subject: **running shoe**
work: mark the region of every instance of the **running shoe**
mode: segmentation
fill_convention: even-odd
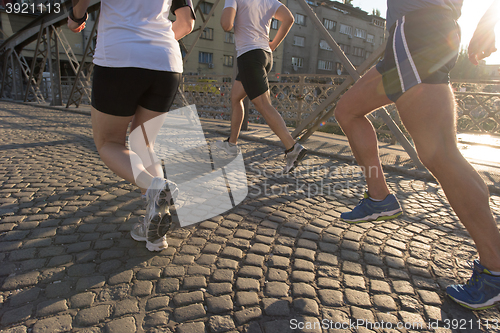
[[[216,141],[216,147],[226,152],[228,155],[235,156],[238,154],[238,146],[235,144],[230,144],[229,142],[229,138],[227,138],[227,139],[223,141],[221,140]]]
[[[356,207],[350,212],[341,213],[341,220],[350,223],[356,223],[372,221],[378,221],[394,219],[402,214],[402,209],[397,199],[393,194],[389,194],[383,201],[375,201],[370,198],[367,191],[366,193],[365,191],[363,199],[361,199]]]
[[[174,200],[178,195],[178,189],[176,184],[161,177],[155,177],[152,182],[146,193],[146,212],[145,221],[147,232],[147,240],[152,243],[163,237],[166,234],[170,227],[172,222],[170,211],[170,209],[175,209]]]
[[[297,143],[295,143],[292,150],[288,152],[286,150],[285,153],[285,157],[286,165],[283,170],[284,173],[289,173],[293,171],[298,165],[300,161],[304,158],[307,152],[307,148],[306,150],[301,144]]]
[[[473,269],[472,275],[468,282],[465,284],[452,285],[447,287],[447,294],[457,303],[467,308],[475,310],[481,310],[493,307],[497,304],[500,304],[500,276],[493,276],[485,267],[481,265],[479,260],[476,259],[472,262],[468,261],[469,266]]]
[[[146,241],[146,248],[150,251],[161,251],[168,248],[168,245],[165,234],[163,237],[159,238],[152,242],[148,241],[147,237],[148,231],[148,227],[145,219],[143,215],[143,221],[135,224],[131,232],[131,236],[134,240],[139,241]]]

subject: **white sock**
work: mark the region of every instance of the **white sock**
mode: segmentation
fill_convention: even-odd
[[[236,146],[237,144],[232,143],[228,141],[229,145],[232,146]]]
[[[380,202],[384,200],[385,199],[379,200],[381,199],[375,199],[371,197],[370,198],[369,196],[370,200],[377,202]]]

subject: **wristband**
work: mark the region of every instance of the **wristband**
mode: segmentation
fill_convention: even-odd
[[[73,12],[73,7],[71,7],[69,13],[69,18],[80,26],[82,24],[88,19],[88,14],[86,11],[85,14],[82,18],[76,19]]]

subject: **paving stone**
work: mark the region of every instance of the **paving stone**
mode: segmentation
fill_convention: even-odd
[[[249,278],[245,278],[239,277],[236,282],[236,287],[238,290],[249,291],[260,291],[260,284],[258,280],[253,279]]]
[[[348,261],[344,261],[342,265],[342,271],[345,273],[350,273],[359,275],[363,275],[363,272],[362,267],[360,264]]]
[[[85,291],[89,289],[98,288],[104,286],[106,280],[104,276],[90,276],[92,277],[87,277],[79,278],[76,287],[76,291],[80,292],[81,291]]]
[[[338,280],[329,278],[319,277],[318,280],[317,284],[319,288],[340,289],[340,283]]]
[[[90,307],[93,303],[95,298],[95,294],[91,292],[84,292],[86,293],[82,293],[71,296],[70,300],[71,308],[83,308]]]
[[[39,320],[34,324],[33,329],[33,333],[43,333],[50,332],[52,333],[67,332],[72,330],[72,324],[73,318],[69,315],[62,315],[58,316]]]
[[[136,274],[136,278],[139,280],[154,280],[160,278],[161,274],[161,269],[159,268],[144,268],[139,270]]]
[[[191,277],[186,277],[184,278],[183,287],[185,289],[196,289],[205,288],[207,287],[206,278],[202,276],[195,276]]]
[[[174,296],[173,299],[177,307],[178,306],[182,306],[195,303],[202,303],[204,299],[204,297],[203,292],[199,291],[195,291],[193,292],[183,293],[179,293]]]
[[[319,308],[317,302],[314,300],[306,298],[295,298],[293,301],[293,306],[295,310],[299,313],[309,315],[318,316],[319,314]]]
[[[344,303],[344,299],[343,294],[341,291],[335,290],[318,290],[318,294],[322,304],[326,306],[335,306],[333,307],[342,306]]]
[[[285,300],[282,300],[274,298],[265,298],[261,301],[263,301],[263,308],[266,315],[271,316],[289,316],[290,313],[289,302]]]
[[[238,275],[242,277],[247,277],[252,278],[259,279],[263,277],[263,271],[261,268],[253,266],[244,266],[239,270]]]
[[[205,333],[205,324],[202,322],[196,322],[192,323],[184,323],[180,324],[177,328],[177,333]]]
[[[215,282],[232,282],[234,277],[234,272],[233,270],[225,269],[218,269],[213,273],[213,277],[212,277]]]
[[[148,299],[146,305],[146,309],[147,311],[160,309],[168,306],[170,299],[168,296],[158,296],[160,297],[155,297]]]
[[[364,277],[360,276],[345,274],[344,275],[344,286],[350,288],[354,289],[365,290],[366,288],[365,281]]]
[[[80,310],[76,315],[75,320],[76,324],[80,326],[90,326],[95,325],[104,320],[110,316],[110,312],[111,306],[109,305],[99,305],[97,306]]]
[[[219,258],[217,261],[217,267],[221,269],[232,269],[234,270],[238,268],[239,262],[235,260],[223,258]]]
[[[37,305],[37,316],[39,317],[43,317],[61,312],[65,311],[68,309],[67,302],[65,299],[55,299],[57,300],[52,300],[44,301],[42,302]]]
[[[376,293],[391,293],[391,289],[389,284],[387,282],[378,280],[370,280],[370,291]]]
[[[145,296],[150,295],[152,291],[153,285],[151,281],[137,281],[133,284],[132,291],[132,295],[137,296]]]
[[[175,278],[163,278],[165,279],[160,279],[157,283],[156,288],[156,292],[159,293],[170,293],[175,292],[179,290],[179,280]],[[145,282],[150,282],[148,281],[142,281]]]
[[[21,275],[10,276],[6,279],[2,286],[2,290],[13,290],[34,285],[38,282],[38,280],[40,273],[38,272],[28,272],[30,273],[19,274]]]
[[[134,317],[126,317],[124,318],[116,319],[106,324],[106,331],[109,333],[132,333],[137,331],[136,323]]]
[[[365,307],[371,306],[371,304],[370,297],[368,293],[350,289],[345,289],[345,294],[346,300],[348,304],[356,306]]]
[[[166,325],[168,323],[169,319],[169,315],[164,311],[157,311],[159,312],[154,312],[147,315],[144,321],[146,327],[162,327]],[[165,333],[169,333],[171,332],[168,328]]]
[[[218,333],[225,332],[235,328],[235,325],[233,319],[228,315],[224,316],[220,316],[216,315],[217,316],[211,316],[208,325],[210,328],[211,332]]]
[[[294,266],[293,264],[294,269],[306,271],[314,271],[314,265],[312,262],[300,259],[295,259],[294,262]]]
[[[290,320],[275,320],[267,322],[264,323],[264,329],[265,333],[274,333],[278,332],[282,333],[292,333],[295,331],[291,329],[291,323],[297,325],[297,323],[292,321],[295,320],[293,319],[298,320],[294,318]],[[294,327],[293,324],[292,327]]]
[[[441,300],[439,296],[436,292],[424,290],[418,290],[418,293],[424,304],[431,305],[436,305],[440,306],[442,304]]]
[[[268,259],[267,264],[269,267],[282,268],[288,268],[290,265],[290,261],[288,258],[279,256],[273,256]]]
[[[207,299],[207,304],[208,310],[209,312],[217,314],[226,312],[234,310],[233,309],[233,303],[231,297],[228,295],[223,295],[225,296],[213,297]]]
[[[397,306],[396,303],[392,297],[388,295],[374,295],[373,298],[373,302],[376,307],[382,310],[393,311],[397,310]]]
[[[1,323],[3,326],[7,326],[12,324],[26,320],[30,318],[32,314],[33,306],[32,304],[28,304],[21,307],[15,308],[11,310],[6,311],[2,316]]]
[[[262,312],[260,308],[254,307],[255,308],[251,308],[238,311],[234,313],[234,316],[236,320],[238,326],[242,325],[246,323],[251,320],[255,320],[260,317],[262,316]]]
[[[392,281],[392,285],[396,293],[401,294],[414,294],[414,290],[410,283],[407,281]]]
[[[268,280],[271,281],[279,281],[284,282],[288,281],[288,273],[284,270],[272,268],[271,267],[268,271]]]
[[[165,267],[163,274],[163,275],[167,277],[180,277],[185,275],[185,271],[184,267],[180,266],[173,265]]]
[[[411,323],[412,327],[419,327],[420,330],[428,328],[427,327],[427,326],[424,319],[418,314],[404,311],[399,311],[399,315],[401,318],[402,322],[407,323]],[[421,326],[417,326],[417,324],[421,324]]]
[[[193,320],[205,316],[206,314],[204,307],[200,304],[192,304],[187,306],[175,308],[174,311],[175,317],[177,322],[181,322],[181,323],[189,320]]]
[[[259,298],[257,292],[252,292],[240,291],[236,293],[236,298],[235,296],[236,303],[238,306],[247,307],[245,306],[258,305],[259,303]]]
[[[385,278],[385,276],[384,272],[381,268],[374,266],[368,265],[366,268],[367,277],[368,276],[374,277],[377,278]]]
[[[311,285],[304,283],[293,283],[293,296],[296,297],[307,297],[312,298],[316,297],[316,293],[315,289]]]
[[[286,283],[280,282],[267,282],[265,286],[265,294],[270,297],[288,297],[289,287]]]
[[[208,286],[208,291],[210,294],[215,296],[224,294],[228,294],[233,292],[232,285],[231,283],[210,283]]]
[[[110,278],[108,280],[108,284],[113,285],[119,284],[122,283],[130,283],[132,279],[133,275],[133,271],[132,270],[129,270],[121,272],[111,275]]]
[[[261,254],[266,254],[270,252],[270,247],[267,245],[259,243],[255,243],[251,248],[249,252],[263,255]]]
[[[116,303],[114,309],[114,317],[119,317],[128,314],[138,313],[139,311],[138,303],[136,299],[126,299]]]
[[[298,258],[305,259],[310,261],[314,261],[315,259],[315,251],[303,248],[297,248],[294,253],[295,257]]]
[[[13,294],[10,295],[9,300],[9,306],[16,307],[31,302],[35,300],[39,297],[41,289],[37,287],[32,287],[34,288],[24,289],[26,290],[21,290],[17,293]],[[3,300],[1,303],[0,304],[3,304]]]

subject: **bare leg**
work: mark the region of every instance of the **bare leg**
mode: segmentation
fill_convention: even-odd
[[[420,84],[412,88],[399,98],[396,104],[403,122],[413,139],[420,158],[423,164],[430,170],[440,183],[452,207],[472,237],[476,245],[482,265],[493,271],[500,271],[500,235],[498,227],[489,207],[489,192],[483,180],[458,150],[456,142],[456,118],[454,97],[449,85],[441,84]]]
[[[378,144],[376,133],[371,123],[366,117],[366,115],[383,106],[392,103],[385,94],[380,73],[373,67],[344,94],[337,104],[335,112],[335,116],[342,129],[348,138],[350,146],[358,164],[363,168],[370,196],[375,199],[383,199],[390,193],[383,172],[379,157]]]
[[[232,108],[231,119],[231,132],[229,140],[230,143],[236,144],[238,139],[242,124],[244,116],[244,112],[243,101],[246,96],[246,93],[241,82],[241,81],[236,80],[233,85],[231,91],[231,104]]]
[[[272,106],[270,98],[269,90],[263,94],[253,99],[252,102],[255,106],[259,112],[265,119],[269,126],[273,131],[280,139],[285,147],[285,149],[289,149],[295,145],[295,141],[289,132],[283,119],[276,109]]]
[[[145,167],[140,157],[134,152],[126,147],[126,136],[128,126],[133,117],[121,117],[105,114],[93,108],[91,113],[94,141],[100,156],[104,163],[116,174],[122,178],[140,187],[142,193],[145,193],[154,176]],[[149,120],[161,113],[151,111],[141,108],[143,111],[138,111],[142,120]],[[133,168],[141,174],[140,182],[135,179]],[[142,113],[149,113],[150,117],[142,117]]]

